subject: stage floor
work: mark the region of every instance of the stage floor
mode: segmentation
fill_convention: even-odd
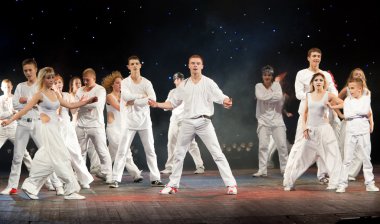
[[[317,182],[315,168],[311,168],[296,182],[296,190],[291,192],[283,192],[282,179],[278,169],[269,169],[269,176],[265,178],[254,178],[250,175],[256,170],[232,170],[238,182],[238,195],[234,196],[228,195],[218,172],[214,170],[206,170],[205,174],[192,175],[192,171],[185,171],[181,181],[181,187],[178,193],[174,195],[159,195],[158,193],[161,188],[151,187],[149,183],[149,173],[143,172],[144,179],[143,183],[132,183],[131,176],[125,175],[119,188],[111,189],[97,177],[90,189],[81,190],[81,194],[87,197],[86,200],[64,200],[62,196],[56,196],[54,192],[50,192],[43,188],[40,193],[40,200],[29,200],[25,194],[20,190],[18,195],[0,195],[0,223],[137,223],[167,224],[180,223],[305,223],[380,223],[380,192],[365,192],[362,173],[356,181],[350,182],[349,187],[346,192],[341,194],[325,190],[326,185],[322,185]],[[5,188],[8,174],[2,173],[0,177],[0,186],[1,190]],[[380,186],[380,166],[375,166],[374,170],[377,186]],[[168,183],[168,175],[162,175],[162,181]],[[24,174],[21,179],[25,178]]]

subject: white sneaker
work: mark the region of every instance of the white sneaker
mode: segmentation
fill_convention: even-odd
[[[38,196],[33,194],[29,192],[25,189],[22,189],[27,196],[31,199],[33,200],[37,200],[40,198]]]
[[[160,194],[174,194],[178,192],[178,189],[174,187],[171,187],[166,185],[159,193]]]
[[[259,172],[254,173],[252,176],[255,177],[267,177],[267,174],[265,173],[263,173],[259,171]]]
[[[8,187],[6,188],[2,191],[0,193],[2,195],[12,195],[17,194],[17,189]]]
[[[172,170],[170,169],[165,169],[159,172],[162,174],[171,174],[172,172]]]
[[[376,184],[370,184],[366,186],[366,191],[371,192],[378,192],[379,190],[379,188],[374,185]]]
[[[284,191],[295,191],[295,188],[292,186],[285,186],[284,189]]]
[[[356,181],[356,178],[354,177],[349,176],[348,179],[350,181]]]
[[[61,187],[57,187],[56,190],[56,195],[59,196],[63,196],[64,194],[64,190],[62,186]]]
[[[119,182],[115,181],[113,183],[108,186],[111,188],[118,188],[119,186],[118,187],[118,183]]]
[[[344,187],[338,187],[336,191],[338,193],[344,193],[346,188]]]
[[[205,172],[205,168],[202,166],[203,167],[198,167],[194,172],[194,174],[203,174]]]
[[[81,200],[86,198],[86,197],[81,195],[77,193],[72,193],[72,194],[64,196],[64,199],[69,200]]]
[[[237,186],[236,185],[234,186],[228,186],[227,189],[227,195],[237,195]]]
[[[88,184],[82,184],[81,187],[83,189],[90,189],[90,185]]]

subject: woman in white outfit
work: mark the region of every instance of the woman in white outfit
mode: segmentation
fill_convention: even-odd
[[[57,110],[60,105],[70,108],[79,107],[94,102],[97,98],[92,98],[75,103],[68,103],[62,99],[60,95],[55,93],[52,89],[54,82],[54,78],[55,74],[53,68],[49,67],[45,67],[39,71],[38,75],[37,84],[38,91],[34,94],[32,98],[23,109],[11,117],[11,119],[3,121],[1,125],[6,126],[18,119],[25,114],[37,104],[41,121],[41,125],[38,131],[41,138],[41,147],[36,153],[33,160],[31,170],[29,176],[22,185],[22,189],[30,199],[38,199],[37,195],[48,176],[55,172],[60,179],[65,183],[64,188],[64,199],[84,199],[85,197],[78,194],[80,188],[73,171],[70,154],[65,145],[60,130],[59,118],[57,114]]]
[[[337,189],[342,183],[340,179],[340,173],[342,169],[342,159],[338,144],[334,131],[329,123],[329,119],[328,115],[329,109],[327,105],[333,102],[336,108],[343,106],[343,101],[333,94],[326,91],[327,87],[326,77],[321,73],[317,73],[312,76],[310,87],[311,92],[306,94],[305,107],[302,125],[304,139],[294,144],[292,150],[296,150],[296,152],[293,163],[286,166],[284,177],[284,190],[289,191],[294,190],[294,183],[310,166],[316,162],[317,158],[321,159],[325,166],[330,177],[329,184],[327,188],[329,190]]]
[[[69,109],[65,107],[60,107],[59,113],[61,120],[60,124],[62,128],[61,129],[63,138],[66,146],[70,153],[72,166],[77,176],[77,178],[82,187],[86,189],[90,188],[90,184],[94,179],[87,169],[86,164],[81,154],[81,149],[77,139],[77,137],[74,126],[71,123],[69,113]],[[62,99],[66,101],[66,102],[70,102],[69,93],[65,92],[62,92],[63,86],[63,79],[58,73],[55,77],[54,85],[54,89],[57,93],[61,95]]]

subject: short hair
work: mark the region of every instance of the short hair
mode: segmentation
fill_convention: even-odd
[[[264,74],[268,73],[272,75],[274,74],[274,70],[272,66],[268,65],[265,65],[265,66],[261,68],[262,75],[263,74]]]
[[[128,65],[130,61],[133,60],[138,60],[140,63],[141,61],[138,56],[134,55],[133,55],[131,56],[127,59],[127,63]]]
[[[194,58],[198,58],[201,59],[203,65],[203,61],[204,62],[202,57],[201,56],[197,54],[194,54],[190,56],[189,59],[190,62],[190,59]]]
[[[33,64],[35,67],[36,69],[37,67],[37,63],[35,59],[33,58],[28,58],[22,61],[22,67],[25,65],[29,64]]]
[[[59,74],[55,74],[55,76],[54,81],[58,80],[58,79],[62,81],[63,85],[64,83],[63,77]]]
[[[307,56],[310,57],[312,52],[317,52],[322,55],[322,53],[320,49],[318,48],[312,48],[308,50]]]
[[[359,78],[352,78],[348,80],[348,84],[353,82],[358,83],[364,90],[365,84],[365,83],[363,79]]]
[[[3,83],[8,83],[12,85],[13,86],[12,82],[10,82],[12,81],[8,79],[4,79],[3,78],[2,83],[5,82]]]
[[[177,72],[173,75],[172,79],[174,80],[179,79],[183,80],[184,79],[184,75],[180,72]]]

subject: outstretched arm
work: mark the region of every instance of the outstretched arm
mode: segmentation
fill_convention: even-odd
[[[153,100],[149,100],[148,103],[151,107],[156,108],[166,109],[169,110],[173,109],[173,107],[170,101],[160,102],[162,103],[158,102],[157,102]]]
[[[70,103],[63,99],[61,95],[58,93],[56,93],[58,99],[61,105],[62,106],[66,107],[70,109],[72,109],[80,107],[85,105],[88,104],[92,103],[97,102],[98,98],[97,97],[93,97],[89,99],[83,100],[76,102]]]

